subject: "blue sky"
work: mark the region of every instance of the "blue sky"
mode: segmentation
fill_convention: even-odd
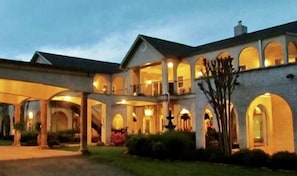
[[[36,50],[112,62],[120,62],[128,51],[138,34],[142,34],[190,45],[195,46],[231,37],[233,36],[233,28],[240,19],[248,28],[248,32],[252,32],[258,30],[290,22],[297,20],[297,0],[232,0],[136,0],[18,0],[0,0],[0,58],[22,60],[26,61],[30,60]]]

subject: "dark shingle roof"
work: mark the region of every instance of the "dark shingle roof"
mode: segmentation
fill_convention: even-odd
[[[289,33],[297,33],[297,21],[293,21],[295,22],[292,22],[269,28],[268,28],[250,33],[243,34],[241,35],[226,39],[206,44],[195,47],[194,51],[192,53],[188,53],[188,56],[200,54],[202,54],[206,52],[213,51],[242,44],[246,43],[263,39],[272,37]]]
[[[171,57],[180,58],[188,54],[188,53],[193,51],[194,47],[178,43],[161,39],[151,37],[143,35],[140,35],[140,37],[147,41],[149,43],[157,50],[163,55],[166,57]]]
[[[35,62],[37,59],[39,55],[49,61],[52,65],[68,69],[72,69],[86,72],[91,73],[100,73],[111,74],[119,72],[120,70],[119,68],[120,64],[116,63],[107,62],[94,60],[87,59],[69,56],[48,53],[37,51],[31,60],[31,62]]]
[[[141,42],[145,41],[147,42],[153,47],[161,54],[165,57],[180,58],[181,58],[190,53],[194,51],[195,48],[191,46],[186,45],[174,42],[156,38],[148,36],[142,35],[138,35],[138,36],[131,47],[127,54],[122,61],[121,66],[121,68],[124,68],[129,61],[132,56]]]

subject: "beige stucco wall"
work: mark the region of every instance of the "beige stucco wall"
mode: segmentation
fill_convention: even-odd
[[[296,119],[297,115],[297,105],[296,101],[297,93],[297,84],[296,80],[297,72],[297,64],[292,64],[288,65],[278,66],[264,69],[259,69],[242,72],[239,77],[237,81],[241,84],[235,88],[232,98],[232,102],[237,110],[238,118],[239,138],[240,148],[248,148],[247,130],[247,126],[246,117],[247,110],[251,102],[257,97],[267,92],[278,95],[284,99],[288,104],[287,108],[291,108],[293,119],[285,122],[278,119],[274,119],[273,123],[273,127],[276,128],[281,129],[280,126],[284,126],[285,129],[289,124],[293,124],[292,130],[294,145],[294,151],[297,151],[296,147],[297,127],[297,123]],[[204,95],[198,87],[194,90],[196,91],[196,115],[198,116],[203,114],[204,107],[208,103]],[[288,150],[292,150],[292,148],[287,146],[280,138],[284,139],[284,135],[288,133],[286,132],[274,135],[276,141],[278,142],[274,142],[274,151],[287,149]],[[196,120],[196,131],[197,147],[204,147],[203,141],[204,143],[203,135],[200,134],[203,129],[202,125],[202,120]],[[272,115],[278,118],[277,116],[284,113],[281,111],[276,112],[272,112]],[[292,74],[296,76],[292,79],[285,78],[288,74]],[[279,103],[274,103],[275,107],[279,105]],[[287,144],[292,146],[293,144]],[[196,83],[197,86],[198,79]]]
[[[165,57],[161,54],[148,43],[146,42],[141,42],[139,46],[136,48],[135,52],[131,58],[127,66],[125,67],[129,68],[133,67],[142,66],[148,63],[152,63],[159,62]]]

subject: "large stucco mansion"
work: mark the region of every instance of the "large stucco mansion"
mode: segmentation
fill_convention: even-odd
[[[240,22],[234,28],[234,37],[229,38],[198,46],[190,46],[139,34],[120,64],[92,60],[37,51],[29,62],[13,61],[2,59],[0,65],[0,81],[1,85],[0,101],[14,105],[13,123],[23,118],[28,122],[27,127],[40,120],[43,127],[42,136],[45,140],[47,131],[54,131],[77,128],[80,124],[82,139],[82,148],[87,150],[86,145],[92,142],[92,136],[98,135],[104,143],[109,144],[112,129],[127,129],[128,134],[137,133],[157,133],[166,131],[168,109],[171,109],[176,130],[195,131],[197,147],[205,147],[205,138],[207,126],[211,125],[216,128],[214,113],[206,98],[197,85],[204,71],[203,58],[211,60],[217,58],[234,57],[234,68],[241,68],[237,86],[232,96],[232,140],[234,148],[259,148],[269,153],[286,150],[297,153],[297,21],[249,33],[247,31],[247,27]],[[21,105],[23,105],[24,117],[19,117]],[[41,145],[46,145],[46,141],[42,140]]]

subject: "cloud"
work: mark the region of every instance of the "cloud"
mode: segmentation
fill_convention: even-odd
[[[115,62],[120,63],[126,54],[136,38],[138,34],[142,34],[167,40],[181,43],[189,45],[196,45],[200,42],[206,40],[207,36],[207,33],[214,32],[212,33],[217,33],[216,29],[211,30],[207,29],[214,26],[204,26],[208,22],[200,20],[195,21],[187,16],[182,16],[178,18],[174,17],[160,20],[150,21],[145,21],[125,29],[120,29],[116,31],[109,33],[105,33],[105,35],[100,37],[98,40],[92,43],[81,43],[80,45],[64,46],[58,46],[51,44],[38,47],[35,49],[40,51],[71,56],[86,58],[111,62]],[[14,57],[19,60],[28,60],[32,58],[34,51],[28,53],[24,53],[18,54]],[[218,24],[214,20],[213,24],[214,23]]]

